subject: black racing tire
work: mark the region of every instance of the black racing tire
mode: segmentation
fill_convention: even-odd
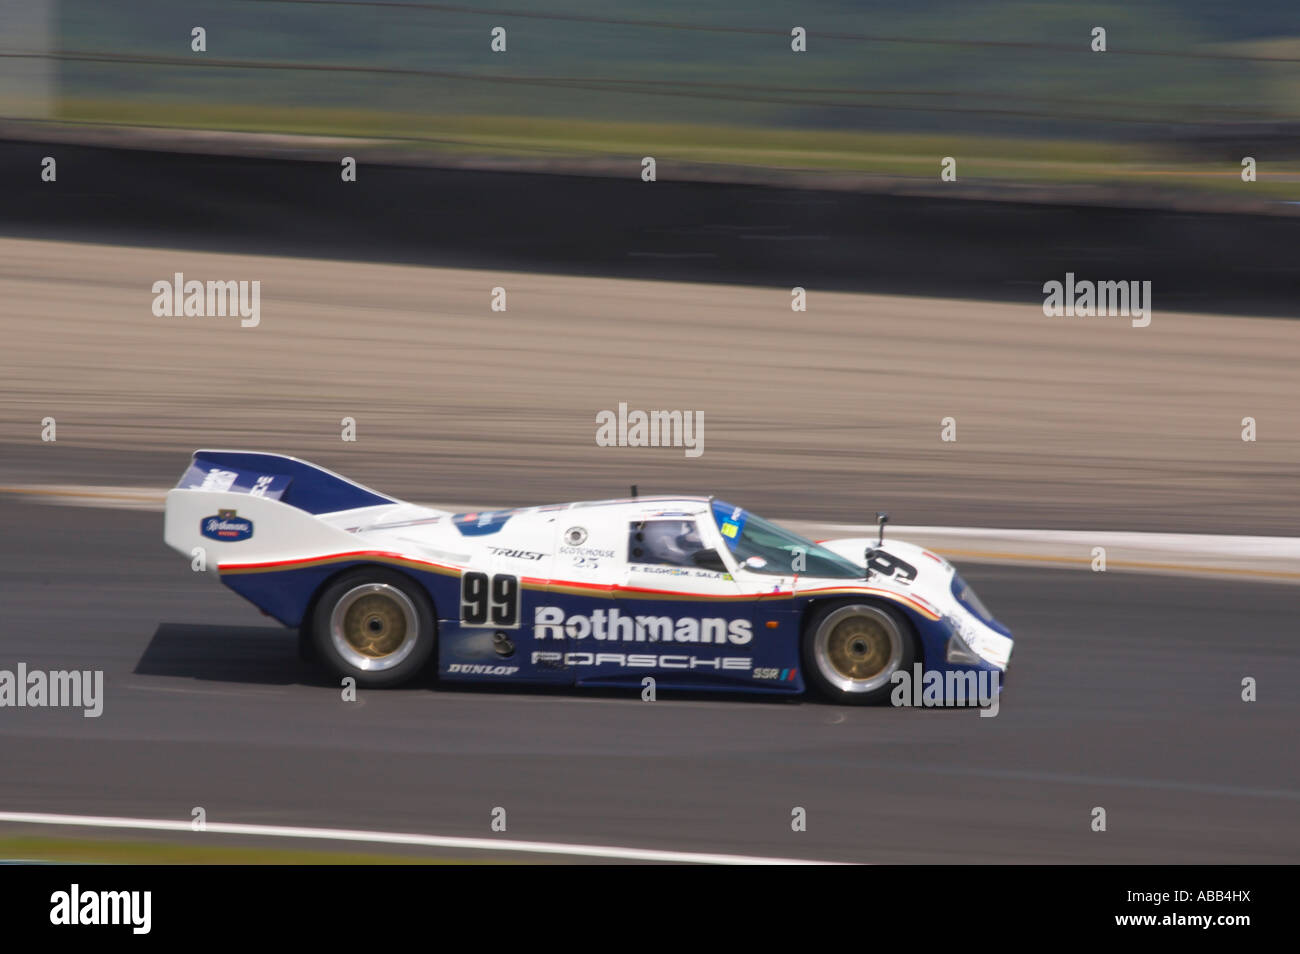
[[[849,705],[879,705],[887,703],[894,688],[891,676],[899,670],[910,673],[919,656],[915,631],[901,612],[885,604],[865,599],[851,599],[832,602],[815,610],[808,619],[801,640],[801,655],[807,682],[826,700]]]
[[[362,567],[346,572],[331,582],[319,593],[310,622],[312,640],[317,657],[340,676],[355,678],[358,688],[389,688],[408,682],[422,671],[435,653],[436,633],[434,606],[424,589],[400,573],[380,567]]]

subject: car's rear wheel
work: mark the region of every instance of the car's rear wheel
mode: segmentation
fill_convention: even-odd
[[[840,703],[863,705],[880,704],[888,699],[893,688],[892,675],[900,670],[910,672],[917,658],[916,644],[910,625],[896,610],[875,603],[843,602],[828,605],[815,613],[805,629],[802,648],[805,671],[811,683],[827,698]]]
[[[310,624],[316,651],[339,675],[355,677],[358,686],[373,688],[396,686],[411,679],[425,667],[433,652],[436,639],[433,607],[426,593],[406,576],[380,568],[363,568],[345,574],[328,585],[317,600]]]

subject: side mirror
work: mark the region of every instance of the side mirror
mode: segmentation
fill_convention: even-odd
[[[870,546],[864,550],[864,557],[865,575],[864,579],[869,580],[873,572],[872,561],[880,551],[876,546]]]
[[[697,567],[713,571],[724,572],[728,569],[722,557],[716,550],[711,548],[695,551],[692,555],[692,562]]]

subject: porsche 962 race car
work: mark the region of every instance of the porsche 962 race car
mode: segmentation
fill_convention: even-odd
[[[947,561],[918,546],[866,537],[814,543],[740,507],[708,497],[648,496],[503,510],[453,513],[402,502],[302,460],[268,453],[201,450],[165,501],[165,542],[192,560],[198,552],[223,583],[286,626],[299,628],[301,643],[339,673],[366,687],[398,686],[432,665],[442,680],[640,688],[651,675],[659,688],[799,694],[810,688],[841,704],[887,702],[896,672],[1005,671],[1013,641]]]

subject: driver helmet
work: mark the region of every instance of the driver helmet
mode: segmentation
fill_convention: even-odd
[[[691,554],[701,549],[703,545],[695,521],[654,521],[646,524],[644,531],[644,540],[647,552],[656,560],[679,565],[689,565]]]

